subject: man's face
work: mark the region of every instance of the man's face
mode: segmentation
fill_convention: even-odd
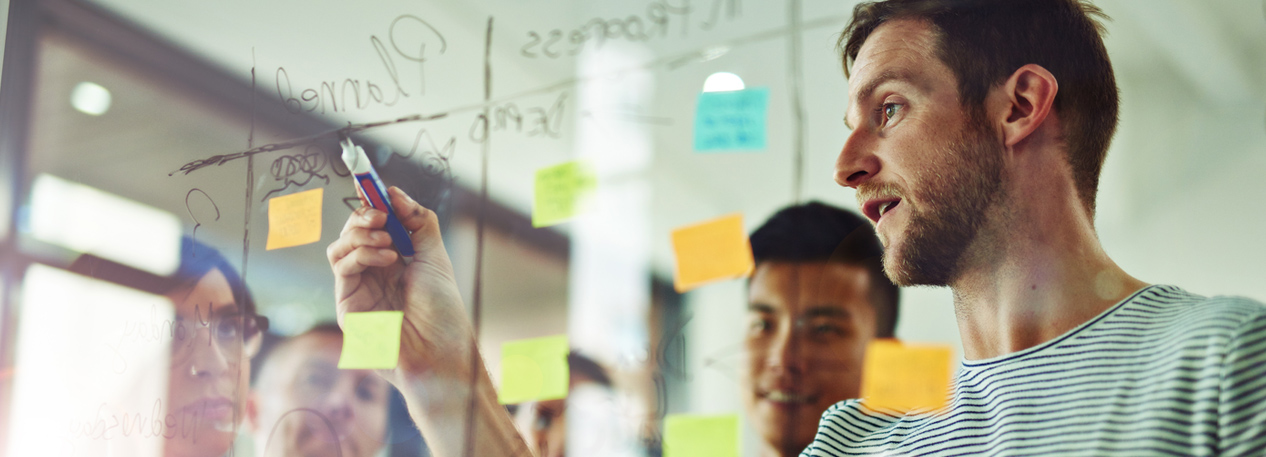
[[[898,285],[947,285],[957,277],[972,250],[990,211],[1001,198],[1006,175],[1003,166],[1003,148],[983,114],[971,115],[960,103],[955,75],[935,54],[936,44],[931,26],[924,21],[898,20],[879,26],[866,40],[856,58],[850,80],[850,106],[846,117],[853,129],[837,161],[836,182],[855,189],[863,213],[875,224],[877,233],[885,247],[884,267],[888,276]]]
[[[749,307],[741,390],[747,415],[770,448],[781,453],[797,454],[812,442],[820,416],[832,403],[859,396],[862,362],[866,346],[876,334],[876,315],[870,300],[870,273],[863,267],[832,262],[797,263],[766,261],[759,263],[749,283]]]
[[[343,340],[335,334],[313,333],[301,336],[282,347],[267,362],[275,367],[265,367],[253,399],[257,411],[253,426],[257,443],[265,456],[323,456],[366,457],[374,455],[384,443],[390,389],[386,382],[370,370],[341,370],[336,368]]]

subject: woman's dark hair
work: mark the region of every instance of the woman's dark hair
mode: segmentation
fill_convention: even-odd
[[[876,337],[893,337],[898,315],[899,289],[883,272],[882,261],[883,249],[869,221],[847,210],[814,201],[784,208],[776,213],[754,232],[750,238],[755,262],[776,261],[803,263],[814,262],[837,262],[864,267],[868,270],[870,279],[870,300],[876,312]]]
[[[243,314],[252,316],[257,314],[255,304],[251,295],[244,282],[235,269],[219,251],[210,246],[186,236],[182,236],[180,251],[180,262],[176,272],[171,276],[171,280],[163,294],[169,293],[177,289],[194,285],[204,276],[213,270],[219,270],[225,277],[232,291],[234,299]]]

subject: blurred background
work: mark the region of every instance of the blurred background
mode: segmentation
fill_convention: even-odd
[[[15,398],[47,379],[22,368],[23,358],[56,359],[61,348],[22,346],[40,331],[73,336],[87,347],[110,335],[90,320],[107,303],[30,303],[29,271],[65,269],[84,252],[159,275],[171,273],[182,234],[214,246],[239,268],[274,336],[289,336],[334,317],[332,278],[324,254],[350,213],[356,195],[330,131],[382,122],[354,133],[389,185],[399,185],[439,212],[467,306],[478,315],[480,344],[495,382],[502,342],[567,333],[571,345],[610,369],[625,398],[630,428],[658,430],[664,413],[738,413],[737,358],[747,303],[742,279],[718,282],[681,294],[673,291],[673,228],[737,212],[749,232],[783,205],[815,200],[857,210],[853,192],[832,182],[834,159],[849,132],[842,122],[848,90],[834,47],[855,1],[677,0],[480,0],[425,2],[64,0],[0,0],[5,23],[0,189],[0,238],[4,242],[2,356],[4,446],[14,453],[17,425],[30,417]],[[1110,18],[1106,40],[1122,94],[1121,122],[1101,177],[1096,226],[1105,249],[1124,269],[1145,282],[1176,285],[1198,294],[1266,297],[1266,2],[1255,0],[1098,0]],[[691,148],[695,102],[710,74],[736,74],[747,88],[769,88],[767,147],[759,151],[700,153]],[[592,165],[598,183],[588,211],[560,225],[537,228],[532,225],[534,171],[579,158]],[[268,198],[323,187],[320,242],[267,251]],[[898,338],[960,346],[948,289],[903,289]],[[403,434],[382,454],[417,455]],[[74,279],[41,274],[43,288],[66,289]],[[751,433],[745,433],[744,455],[756,455]],[[57,307],[51,316],[31,311],[40,305]],[[252,455],[250,444],[237,444],[239,455]]]

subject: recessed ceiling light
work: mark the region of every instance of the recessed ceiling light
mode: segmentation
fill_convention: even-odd
[[[708,76],[704,83],[703,92],[717,92],[743,90],[745,87],[743,80],[736,74],[728,72],[718,72]]]
[[[74,108],[81,112],[94,116],[98,116],[105,113],[109,109],[111,102],[111,94],[109,90],[98,84],[85,81],[76,85],[71,94],[71,103]]]

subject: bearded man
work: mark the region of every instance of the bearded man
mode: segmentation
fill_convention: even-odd
[[[1094,204],[1099,174],[1117,121],[1118,95],[1094,6],[1078,0],[966,1],[890,0],[859,5],[840,42],[851,91],[847,118],[852,130],[837,161],[836,182],[852,188],[885,247],[884,269],[896,285],[950,286],[966,358],[953,385],[951,406],[939,411],[875,411],[858,399],[835,404],[823,417],[817,437],[803,455],[1262,455],[1266,442],[1266,306],[1246,299],[1198,296],[1173,286],[1149,285],[1127,274],[1104,253],[1093,228]]]
[[[1118,91],[1093,7],[1078,0],[892,0],[859,5],[841,43],[851,90],[847,118],[852,130],[835,166],[838,183],[853,188],[885,245],[884,272],[898,285],[950,286],[966,358],[954,382],[950,407],[941,411],[875,411],[856,399],[837,403],[824,413],[815,440],[802,455],[1260,455],[1266,452],[1266,306],[1248,299],[1198,296],[1173,286],[1149,285],[1123,271],[1105,254],[1094,233],[1093,216],[1099,173],[1117,121]],[[400,368],[382,373],[403,392],[435,455],[530,455],[496,398],[476,349],[434,215],[395,188],[390,197],[418,252],[409,264],[400,262],[383,227],[387,215],[366,207],[356,211],[328,253],[335,275],[338,312],[401,308],[406,314]],[[437,389],[453,393],[440,397],[426,394]]]

